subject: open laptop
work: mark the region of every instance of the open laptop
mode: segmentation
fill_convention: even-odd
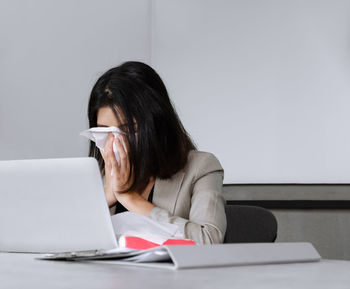
[[[38,259],[88,260],[105,259],[100,262],[138,264],[176,269],[215,266],[219,266],[317,261],[321,258],[316,250],[309,243],[263,244],[225,244],[206,246],[167,246],[145,250],[127,250],[118,246],[104,192],[101,178],[97,162],[94,158],[70,158],[66,159],[52,159],[0,161],[0,252],[52,253],[44,255]]]
[[[105,197],[102,181],[97,162],[94,158],[64,158],[60,159],[45,159],[0,161],[0,252],[25,252],[40,253],[112,249],[117,247],[117,243]]]

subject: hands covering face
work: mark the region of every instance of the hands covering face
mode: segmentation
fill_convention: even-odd
[[[134,178],[130,169],[131,165],[130,164],[128,149],[128,145],[127,140],[125,136],[120,134],[116,137],[111,133],[110,133],[103,151],[101,149],[100,151],[105,163],[105,176],[106,180],[105,191],[107,199],[109,205],[117,200],[120,192],[125,190],[129,188]],[[117,161],[113,149],[113,142],[114,142],[119,154],[120,158],[120,165]]]

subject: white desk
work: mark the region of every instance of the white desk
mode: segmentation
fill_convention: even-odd
[[[117,265],[71,262],[34,260],[34,254],[0,253],[0,289],[7,289],[68,288],[81,289],[96,288],[100,289],[115,288],[132,289],[185,288],[217,289],[226,288],[261,288],[275,289],[296,288],[314,288],[321,289],[350,288],[350,261],[329,260],[313,263],[305,263],[274,265],[247,266],[181,270],[177,271],[162,269],[155,269],[139,267]]]

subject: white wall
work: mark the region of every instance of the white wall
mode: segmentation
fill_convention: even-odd
[[[3,0],[0,3],[0,159],[43,158],[81,156],[87,156],[88,141],[79,136],[79,132],[88,127],[87,116],[87,103],[92,86],[100,75],[109,68],[128,60],[138,60],[149,62],[150,56],[150,37],[149,0],[127,0],[71,1],[37,0],[33,1]]]
[[[237,0],[233,1],[187,0],[154,0],[152,10],[152,64],[164,79],[184,124],[198,145],[199,149],[216,153],[225,170],[225,183],[314,183],[350,182],[350,115],[349,111],[350,101],[350,1],[344,0],[292,0]]]

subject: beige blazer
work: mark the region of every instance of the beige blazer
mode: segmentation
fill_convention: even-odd
[[[223,169],[217,159],[213,154],[199,151],[190,151],[185,168],[177,173],[169,179],[163,180],[156,178],[152,202],[156,206],[150,213],[149,217],[159,222],[169,223],[177,225],[179,230],[186,238],[194,240],[198,244],[203,244],[222,243],[226,230],[225,201],[222,194],[223,176]]]

